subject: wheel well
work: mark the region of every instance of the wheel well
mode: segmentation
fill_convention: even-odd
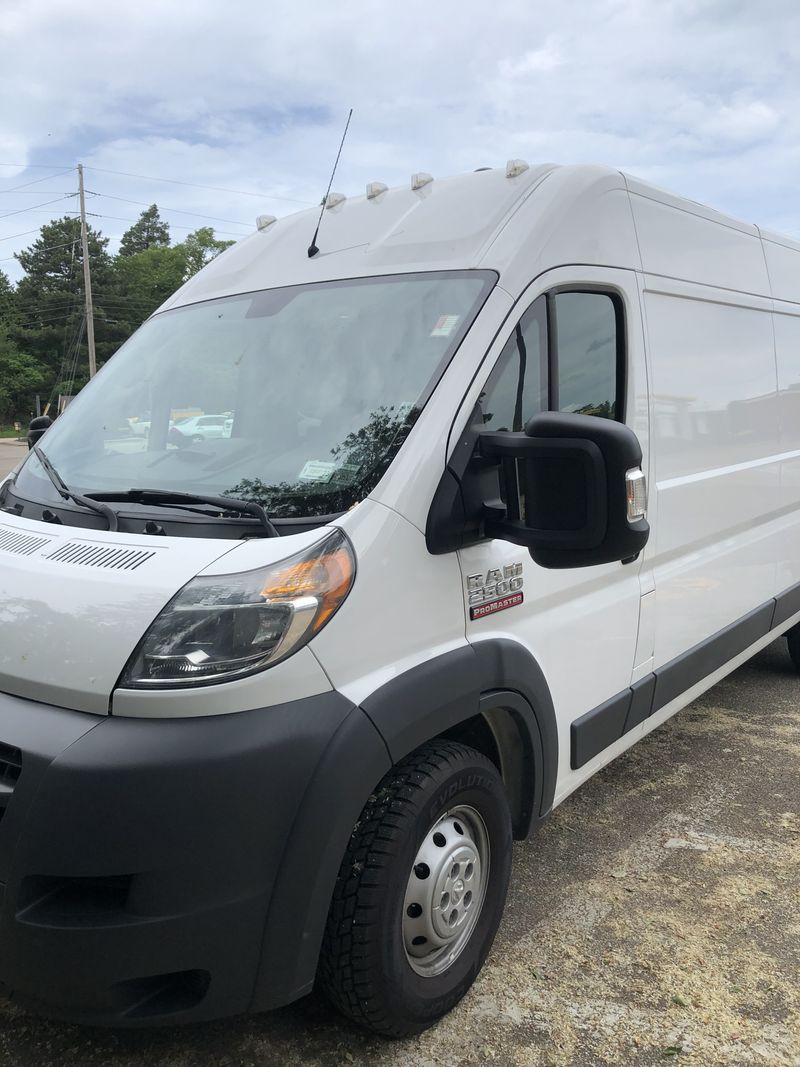
[[[485,755],[497,768],[503,780],[511,812],[513,830],[515,839],[524,839],[530,831],[536,788],[533,752],[527,731],[522,729],[518,718],[510,708],[503,706],[501,693],[494,697],[490,694],[481,699],[481,713],[455,725],[442,733],[441,737],[468,745]]]
[[[464,744],[482,753],[494,764],[498,771],[502,774],[502,761],[498,745],[489,723],[483,714],[479,714],[443,732],[440,736],[445,739]]]

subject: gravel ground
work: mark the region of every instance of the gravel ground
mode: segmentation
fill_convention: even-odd
[[[800,1066],[800,685],[780,640],[615,762],[560,806],[536,837],[516,846],[514,875],[505,919],[488,963],[470,995],[447,1019],[418,1039],[393,1043],[369,1037],[342,1021],[315,995],[283,1011],[190,1028],[131,1032],[93,1030],[47,1022],[0,998],[0,1064],[20,1067],[99,1065],[106,1067],[296,1067],[301,1064],[322,1067],[462,1067],[481,1063],[505,1067],[595,1067],[599,1065],[684,1063],[709,1067]],[[0,441],[0,475],[15,465],[25,448]]]
[[[55,1065],[269,1067],[369,1065],[373,1067],[460,1067],[473,1064],[563,1067],[677,1062],[713,1067],[800,1065],[800,725],[799,686],[782,642],[777,642],[598,775],[562,805],[534,838],[516,846],[514,876],[506,916],[489,961],[470,995],[446,1020],[417,1039],[395,1043],[373,1038],[340,1021],[316,995],[278,1012],[183,1029],[129,1032],[93,1030],[48,1022],[0,999],[0,1064],[28,1067]]]

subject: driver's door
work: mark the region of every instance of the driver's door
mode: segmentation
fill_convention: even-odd
[[[556,800],[642,732],[638,726],[585,763],[585,754],[577,759],[571,736],[571,723],[631,686],[633,665],[653,654],[646,637],[637,654],[643,556],[629,564],[614,563],[576,569],[550,570],[535,565],[526,549],[496,538],[459,550],[465,595],[467,638],[474,642],[498,636],[509,637],[525,645],[537,660],[550,686],[559,726],[559,766]],[[640,439],[647,471],[647,394],[641,323],[635,274],[582,267],[581,272],[554,270],[516,320],[508,324],[486,363],[483,378],[466,399],[460,418],[465,418],[479,400],[486,429],[519,431],[532,416],[544,410],[570,411],[626,421]]]

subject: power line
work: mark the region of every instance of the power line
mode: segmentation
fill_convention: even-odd
[[[33,169],[75,170],[75,164],[68,164],[64,163],[56,165],[48,165],[24,163],[20,163],[0,162],[0,166],[22,169],[22,170]]]
[[[0,241],[12,240],[20,237],[29,235],[33,233],[39,233],[41,229],[35,229],[30,231],[26,231],[13,235],[9,235],[5,237],[0,237]]]
[[[30,302],[23,304],[14,304],[12,310],[22,315],[33,315],[41,308],[42,312],[48,314],[73,307],[72,298],[78,295],[65,292],[59,298],[69,302],[56,304],[45,304],[41,305],[35,302]],[[140,301],[133,298],[113,298],[107,299],[100,298],[99,302],[102,307],[129,309],[142,309],[150,306],[150,301]]]
[[[87,217],[101,218],[116,221],[120,221],[133,224],[140,220],[126,217],[110,216],[101,213],[87,212]],[[41,230],[32,230],[0,238],[0,241],[10,240],[33,233],[39,233]],[[215,229],[215,234],[221,234],[234,237],[242,238],[248,235],[231,231],[222,231]],[[197,228],[174,223],[170,223],[171,228],[182,229],[192,232]],[[76,210],[65,211],[65,216],[73,215],[78,217],[80,212]],[[118,240],[118,236],[104,235],[109,240]],[[244,226],[248,224],[242,223],[235,223]],[[77,194],[67,194],[72,197]],[[36,210],[32,208],[22,210]]]
[[[230,193],[264,199],[279,200],[311,206],[316,206],[315,202],[311,202],[283,196],[259,192],[246,191],[220,187],[215,187],[162,177],[156,177],[90,166],[86,166],[86,170],[135,178],[184,186],[193,188]]]
[[[87,216],[131,223],[139,222],[139,220],[115,216],[109,216],[101,213],[87,212]],[[229,231],[223,231],[215,230],[215,233],[241,238],[248,235]],[[195,227],[188,226],[177,224],[170,224],[173,228],[194,231]]]
[[[45,247],[46,248],[36,249],[37,253],[49,252],[50,251],[72,246],[75,242],[73,241],[69,241],[63,243]],[[0,262],[7,262],[18,258],[17,255],[12,255],[14,256],[1,258]],[[36,230],[31,232],[37,232]]]
[[[68,285],[71,291],[71,301],[70,316],[74,315],[77,292],[73,289],[76,261],[76,246],[73,240],[70,264],[70,271]],[[70,321],[69,317],[64,323],[64,328],[62,338],[62,373],[64,368],[67,352],[67,337]],[[78,338],[82,337],[82,332],[85,324],[82,320],[79,330]],[[51,392],[51,402],[53,394]]]
[[[55,190],[30,190],[8,189],[10,190],[0,189],[0,197],[7,194],[22,195],[41,195],[44,191],[49,193],[57,191]],[[74,195],[72,194],[62,193],[59,195]]]
[[[252,224],[208,215],[195,212],[172,208],[163,206],[158,206],[159,214],[161,211],[184,214],[214,221],[220,221],[248,227]],[[87,193],[91,195],[144,207],[149,208],[153,205],[103,193],[98,193],[87,189]]]
[[[75,307],[72,311],[66,312],[62,312],[57,315],[43,315],[23,323],[14,324],[17,329],[26,329],[43,328],[58,329],[62,322],[67,323],[78,313],[79,309]]]
[[[18,328],[26,328],[32,323],[38,323],[50,319],[60,319],[64,317],[69,317],[78,310],[75,306],[75,301],[80,297],[80,291],[70,294],[73,298],[72,302],[56,305],[44,305],[39,313],[34,305],[28,305],[24,310],[16,309],[22,318],[27,318],[27,322],[16,322],[12,323]],[[160,305],[154,305],[150,302],[133,301],[129,302],[99,299],[98,304],[100,311],[107,310],[115,314],[126,312],[150,312]],[[157,298],[160,304],[163,300]]]
[[[68,194],[65,194],[53,200],[41,203],[30,208],[25,208],[10,212],[0,215],[0,219],[14,215],[40,209],[68,198],[74,197],[77,193],[72,193]]]
[[[2,193],[17,192],[15,191],[26,189],[30,186],[54,179],[72,171],[75,168],[69,168],[56,174],[46,176],[15,186],[10,189],[1,190]]]

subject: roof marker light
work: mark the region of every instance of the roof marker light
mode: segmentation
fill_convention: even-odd
[[[387,191],[388,187],[386,184],[379,182],[369,182],[366,187],[366,193],[367,199],[373,199],[377,197],[381,194]]]
[[[506,169],[506,177],[509,178],[517,177],[529,169],[529,165],[526,161],[519,159],[512,159],[507,162]]]
[[[325,208],[330,209],[335,208],[346,200],[346,195],[341,193],[333,192],[327,195],[325,202]]]
[[[259,215],[256,220],[257,230],[262,231],[267,229],[277,221],[276,217],[271,215]]]
[[[420,189],[433,181],[433,176],[425,172],[419,172],[412,175],[411,184],[411,189],[415,191]]]

